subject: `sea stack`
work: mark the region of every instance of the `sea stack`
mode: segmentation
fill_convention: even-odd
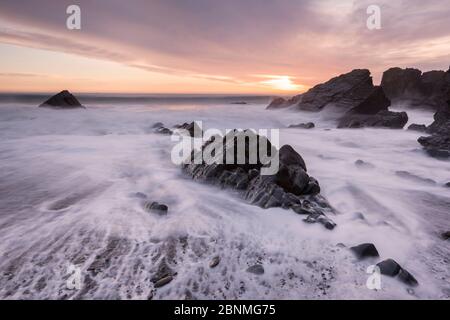
[[[39,107],[51,108],[56,109],[72,109],[81,108],[85,109],[85,108],[68,90],[64,90],[59,93],[53,96],[40,105]]]

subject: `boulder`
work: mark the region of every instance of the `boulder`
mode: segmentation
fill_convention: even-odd
[[[264,274],[265,271],[263,266],[259,264],[255,264],[257,265],[250,266],[246,271],[253,274],[257,275],[261,275]]]
[[[202,157],[199,162],[197,157],[201,157],[202,152],[192,152],[190,160],[182,166],[182,170],[193,179],[207,182],[240,191],[244,199],[253,204],[263,208],[280,207],[286,209],[291,209],[296,213],[309,215],[310,219],[305,222],[319,222],[329,229],[335,228],[335,224],[329,219],[325,217],[325,213],[333,213],[334,211],[328,203],[320,194],[320,187],[318,181],[307,174],[305,162],[301,156],[290,146],[286,145],[277,150],[267,138],[260,136],[249,130],[241,131],[235,130],[228,133],[225,137],[215,136],[205,143],[202,148],[203,154],[213,154],[213,159],[206,161]],[[277,155],[279,160],[278,172],[266,176],[261,173],[262,169],[272,163]],[[238,161],[237,150],[238,141],[246,141],[242,161]],[[267,152],[267,160],[260,156],[260,148],[265,145]],[[223,163],[222,159],[226,159],[228,154],[233,163]],[[251,141],[258,141],[251,145]]]
[[[363,259],[371,257],[379,257],[379,254],[375,246],[371,243],[366,243],[356,246],[350,248],[350,250],[354,252],[358,259]]]
[[[382,127],[389,128],[402,128],[406,123],[408,119],[406,113],[387,111],[391,103],[385,94],[382,87],[373,85],[372,78],[368,69],[357,69],[348,73],[335,77],[324,83],[317,85],[309,90],[305,93],[288,100],[280,98],[275,100],[269,105],[268,109],[283,107],[294,106],[299,110],[314,111],[320,111],[327,107],[332,107],[337,110],[336,120],[338,120],[338,128]],[[309,128],[311,124],[299,124],[301,125],[291,127]]]
[[[279,109],[286,108],[292,106],[296,104],[301,100],[302,94],[299,94],[289,99],[285,99],[281,97],[277,97],[273,99],[266,109],[270,110],[273,109]]]
[[[39,107],[49,108],[56,109],[67,109],[86,108],[69,92],[70,91],[64,90],[59,93],[53,96],[40,105]]]
[[[410,286],[416,286],[418,285],[418,281],[406,270],[399,265],[395,260],[391,259],[387,259],[377,264],[377,265],[380,269],[381,274],[386,275],[391,277],[395,277],[404,283]]]
[[[155,214],[162,215],[167,215],[168,210],[168,206],[157,202],[146,202],[144,205],[144,207],[147,211],[157,213]]]
[[[315,127],[315,124],[311,122],[307,122],[309,123],[302,123],[294,125],[290,125],[289,128],[296,128],[307,129],[311,129]]]

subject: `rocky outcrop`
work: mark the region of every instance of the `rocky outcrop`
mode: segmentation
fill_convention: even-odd
[[[424,148],[427,153],[432,156],[438,158],[450,158],[450,99],[446,106],[442,107],[434,116],[434,121],[431,125],[427,127],[426,132],[430,134],[430,136],[423,136],[418,139],[418,141]]]
[[[320,222],[328,229],[333,229],[336,225],[324,214],[334,212],[330,205],[320,194],[320,187],[317,180],[308,175],[304,160],[291,146],[286,145],[277,150],[267,138],[257,135],[250,130],[242,131],[233,130],[224,137],[215,136],[203,145],[202,152],[193,152],[189,161],[182,166],[182,170],[193,179],[202,181],[241,191],[242,196],[251,203],[264,208],[281,207],[285,209],[290,209],[299,214],[307,216],[304,221],[310,223]],[[262,169],[273,164],[278,153],[279,162],[278,171],[270,175],[262,175]],[[237,161],[237,148],[239,141],[245,141],[245,151],[242,155],[242,161]],[[260,151],[261,146],[267,146],[267,159],[261,158]],[[202,154],[210,154],[214,157],[206,162]],[[227,155],[233,159],[232,163],[224,163],[223,159],[227,159]],[[250,141],[258,141],[257,144],[251,144]]]
[[[404,112],[396,112],[388,111],[388,107],[390,106],[390,100],[386,97],[382,88],[377,86],[372,89],[370,94],[359,104],[345,113],[338,123],[338,128],[350,128],[373,127],[379,127],[400,129],[404,127],[408,120],[408,115]]]
[[[388,98],[395,103],[400,101],[404,102],[408,102],[411,106],[427,108],[437,109],[446,101],[450,98],[448,95],[450,91],[450,71],[431,71],[423,73],[419,69],[408,68],[404,69],[398,68],[392,68],[384,72],[381,83],[381,87],[383,88]]]
[[[301,95],[288,100],[280,98],[273,101],[269,107],[271,109],[290,106],[294,107],[300,110],[313,111],[320,111],[328,107],[335,109],[336,119],[338,122],[338,128],[383,127],[392,128],[401,128],[407,123],[407,115],[404,113],[391,112],[387,110],[391,103],[380,86],[374,86],[372,80],[369,69],[357,69],[345,74],[343,74],[313,88]]]
[[[372,77],[370,75],[370,71],[366,69],[357,69],[345,74],[343,74],[328,81],[322,84],[317,85],[302,95],[301,99],[296,106],[301,110],[314,111],[319,111],[331,104],[346,111],[357,106],[367,98],[372,93],[373,89]]]
[[[56,109],[67,109],[86,108],[69,92],[70,91],[64,90],[59,93],[53,96],[40,105],[39,107],[49,108]]]

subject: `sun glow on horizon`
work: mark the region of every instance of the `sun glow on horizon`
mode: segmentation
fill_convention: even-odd
[[[264,80],[260,82],[262,85],[269,86],[273,89],[277,90],[288,91],[297,91],[302,90],[306,87],[305,86],[298,84],[294,83],[293,78],[294,77],[282,75],[260,75],[260,77],[269,78],[268,80]]]

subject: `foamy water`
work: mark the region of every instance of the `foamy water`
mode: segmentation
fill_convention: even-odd
[[[450,298],[449,242],[440,238],[440,233],[450,230],[450,188],[443,187],[450,179],[450,162],[437,160],[426,155],[417,142],[418,132],[382,129],[338,130],[320,115],[290,111],[266,111],[263,104],[235,105],[219,103],[197,104],[191,102],[172,105],[91,105],[88,110],[56,111],[21,105],[2,105],[0,109],[0,292],[0,298],[67,299],[113,298],[128,299],[183,299],[187,297],[202,299],[299,299],[306,298],[379,299]],[[323,194],[338,212],[332,219],[339,225],[332,232],[319,225],[304,224],[302,216],[280,208],[263,209],[250,205],[234,192],[192,181],[181,174],[181,169],[170,161],[170,152],[173,145],[169,136],[154,134],[151,127],[157,121],[169,126],[201,119],[205,128],[280,128],[280,144],[290,144],[304,157],[310,174],[319,180]],[[397,280],[383,277],[381,291],[366,289],[366,268],[374,262],[356,260],[347,247],[366,242],[374,242],[382,259],[393,258],[416,277],[420,285],[412,290]],[[168,285],[155,289],[151,279],[163,260],[177,274]],[[138,192],[145,194],[148,200],[168,204],[170,213],[163,217],[144,211]],[[80,290],[69,290],[66,284],[70,264],[81,268],[82,285]],[[432,123],[432,112],[409,111],[411,122]],[[285,129],[288,124],[315,121],[315,130]],[[251,275],[245,269],[260,262],[266,271],[263,275]],[[222,258],[217,268],[209,269],[209,263],[214,256]],[[396,171],[408,171],[413,177],[399,176]],[[354,162],[360,159],[369,164],[359,168]],[[419,178],[433,179],[434,184]]]

